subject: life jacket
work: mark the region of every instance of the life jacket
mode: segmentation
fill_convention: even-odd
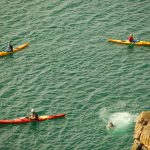
[[[9,52],[13,52],[13,46],[10,44],[8,44],[8,47],[6,51]]]
[[[35,113],[31,115],[30,118],[30,119],[34,120],[38,119],[38,115],[39,114]]]
[[[133,42],[133,37],[131,36],[129,36],[128,39],[130,42]]]

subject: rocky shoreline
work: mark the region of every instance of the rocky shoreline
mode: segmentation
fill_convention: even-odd
[[[131,150],[150,150],[150,111],[143,111],[138,117],[136,123],[134,131],[134,142]]]

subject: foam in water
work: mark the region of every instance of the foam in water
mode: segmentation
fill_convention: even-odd
[[[121,131],[125,130],[124,131],[129,127],[130,123],[131,125],[134,121],[135,122],[137,115],[129,113],[130,112],[123,112],[109,113],[107,109],[105,108],[101,110],[100,113],[100,117],[104,123],[106,127],[108,123],[111,122],[115,125],[115,129],[113,130],[118,131],[116,130],[120,131],[123,130]]]
[[[109,122],[113,122],[114,126],[115,124],[116,129],[125,128],[127,128],[131,123],[135,122],[136,116],[136,115],[131,114],[128,112],[116,112],[118,113],[114,113],[109,116],[108,121]]]

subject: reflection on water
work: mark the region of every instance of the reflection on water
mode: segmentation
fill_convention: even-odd
[[[30,129],[33,133],[34,130],[35,132],[39,130],[39,122],[31,122]]]
[[[129,46],[128,44],[128,53],[133,53],[134,48],[134,44],[130,44]]]
[[[1,56],[0,59],[6,59],[13,58],[13,53],[10,54],[5,56]]]

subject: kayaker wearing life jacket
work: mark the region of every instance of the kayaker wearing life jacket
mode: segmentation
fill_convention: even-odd
[[[33,120],[37,120],[38,119],[38,115],[33,108],[32,110],[31,108],[31,115],[28,117]]]
[[[131,42],[135,42],[134,37],[133,39],[133,34],[130,34],[128,38],[128,41]]]
[[[10,43],[9,41],[6,51],[9,52],[13,52],[13,47]]]

